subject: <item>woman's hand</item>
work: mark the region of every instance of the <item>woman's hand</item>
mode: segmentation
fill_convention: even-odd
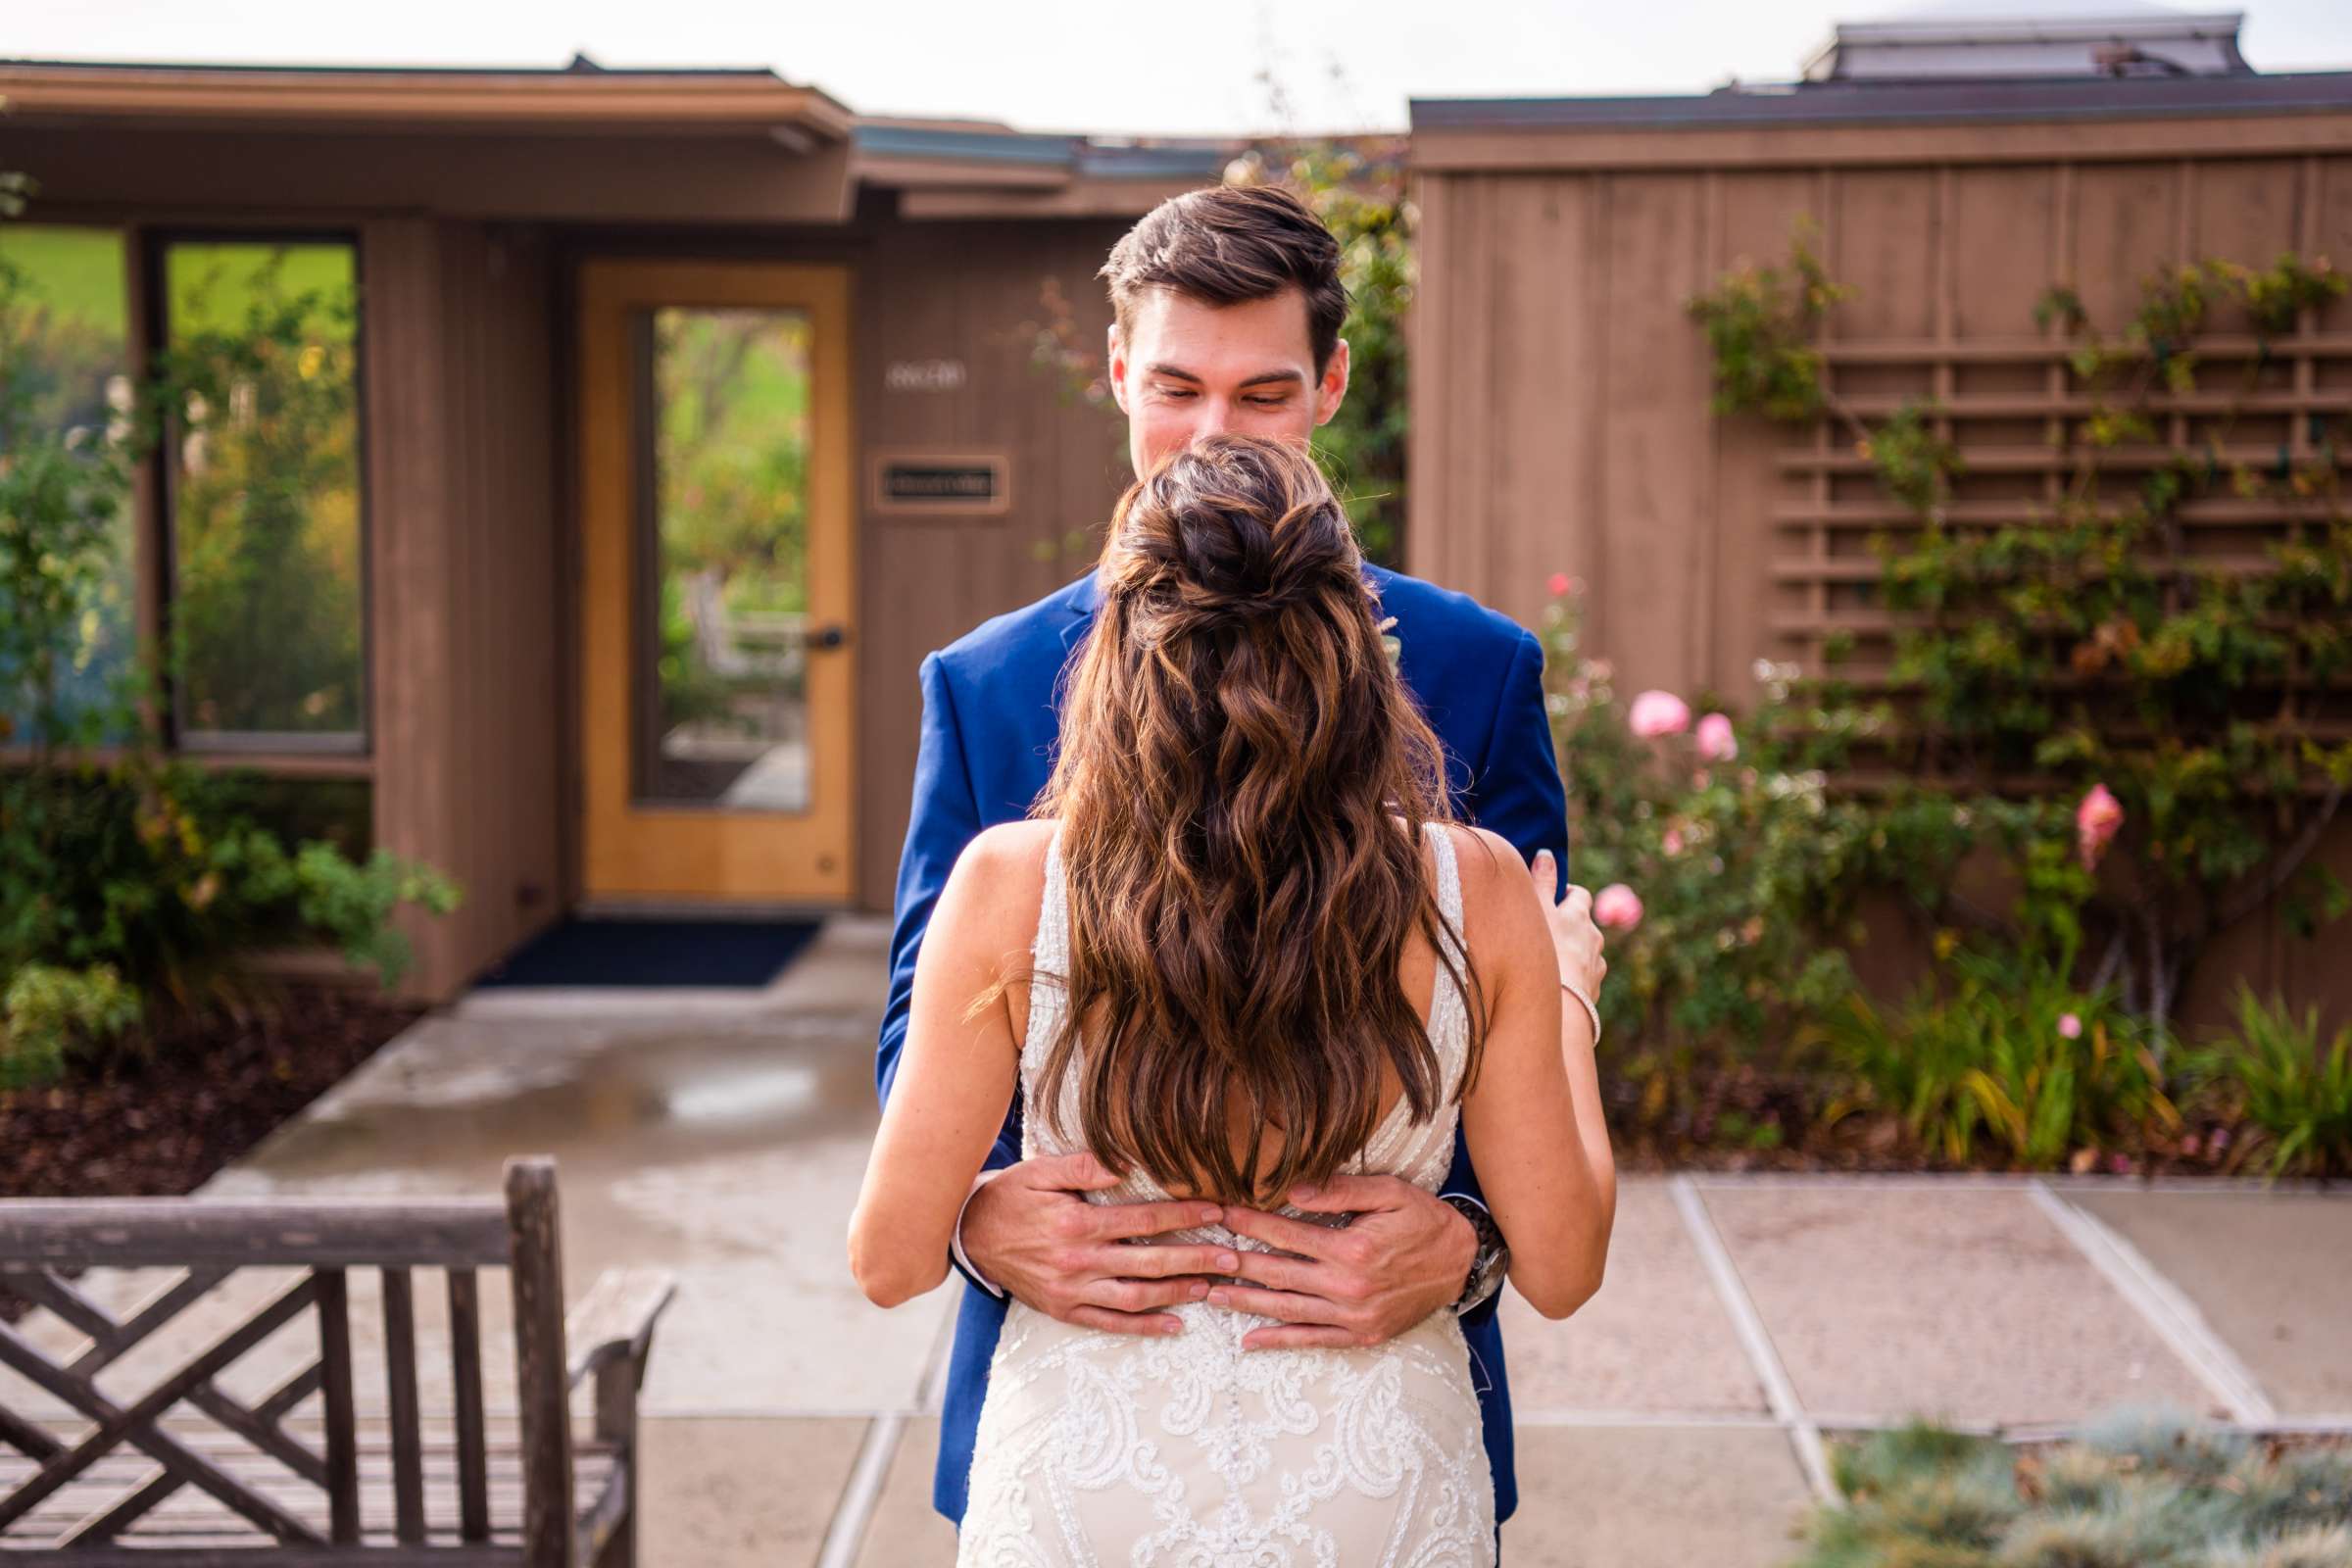
[[[1598,992],[1608,966],[1602,953],[1603,935],[1592,916],[1592,895],[1589,889],[1570,883],[1563,898],[1554,905],[1548,895],[1557,875],[1548,850],[1539,850],[1531,870],[1544,903],[1561,980],[1573,983],[1597,1004]]]

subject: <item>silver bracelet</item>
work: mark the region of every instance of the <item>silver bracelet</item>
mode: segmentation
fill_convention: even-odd
[[[1592,1047],[1597,1048],[1601,1032],[1601,1020],[1594,1001],[1567,979],[1561,979],[1560,985],[1583,1005],[1591,1020],[1593,1034]]]

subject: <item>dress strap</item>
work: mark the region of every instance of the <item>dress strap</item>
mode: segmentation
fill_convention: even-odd
[[[1044,886],[1037,939],[1033,949],[1033,957],[1038,967],[1059,974],[1066,971],[1068,956],[1068,906],[1065,875],[1061,852],[1063,828],[1058,820],[1050,841],[1044,865]]]
[[[1425,831],[1434,841],[1439,879],[1438,900],[1448,945],[1458,963],[1466,958],[1462,929],[1464,911],[1456,850],[1452,836],[1443,823],[1432,820],[1425,823]]]

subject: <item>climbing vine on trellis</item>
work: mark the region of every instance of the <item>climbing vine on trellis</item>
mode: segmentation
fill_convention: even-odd
[[[2270,450],[2232,439],[2287,331],[2347,289],[2328,260],[2286,253],[2266,270],[2215,259],[2174,267],[2145,279],[2134,316],[2111,336],[2095,330],[2079,293],[2058,283],[2035,303],[2034,324],[2067,349],[2067,397],[2047,421],[2062,482],[2048,502],[2018,501],[2014,519],[1955,522],[1949,510],[1967,463],[1946,406],[1922,397],[1872,422],[1838,396],[1818,341],[1836,307],[1855,290],[1831,278],[1801,219],[1786,266],[1740,266],[1689,304],[1714,354],[1715,409],[1805,427],[1825,419],[1851,441],[1912,526],[1870,536],[1881,568],[1874,599],[1894,617],[1882,710],[1903,716],[1879,731],[1901,781],[1888,795],[1886,845],[1946,866],[1968,848],[1969,799],[2017,794],[2085,800],[2102,787],[2123,808],[2122,836],[2036,859],[2011,911],[1984,909],[1917,864],[1891,868],[1940,928],[2084,955],[2089,989],[2118,984],[2126,1004],[2163,1029],[2188,971],[2218,933],[2277,898],[2289,928],[2308,937],[2352,907],[2352,892],[2312,855],[2352,782],[2352,736],[2344,677],[2352,671],[2352,525],[2341,497],[2342,417],[2292,407],[2305,425]],[[2276,509],[2277,533],[2257,555],[2193,550],[2191,508],[2215,498]],[[2242,309],[2255,344],[2202,352],[2221,305]],[[1858,685],[1828,670],[1810,679],[1823,705],[1860,704]],[[1821,645],[1827,665],[1843,665],[1856,650],[1852,633],[1833,630]],[[2207,386],[2231,360],[2244,368],[2218,403]],[[1959,825],[1923,835],[1929,818]]]

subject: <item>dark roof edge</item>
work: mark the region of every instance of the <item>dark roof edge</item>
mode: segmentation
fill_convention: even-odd
[[[47,71],[123,72],[128,71],[229,73],[242,74],[487,76],[545,76],[748,77],[768,79],[787,86],[807,85],[786,80],[768,67],[608,67],[596,65],[543,66],[467,66],[357,64],[329,65],[228,63],[224,62],[143,60],[106,61],[0,57],[0,68],[35,68]]]
[[[1959,82],[1828,82],[1793,84],[1766,90],[1736,86],[1704,94],[1606,97],[1408,99],[1412,131],[1457,129],[1524,129],[1804,123],[1988,121],[2030,119],[2352,111],[2352,70],[2179,78],[1982,78]]]

